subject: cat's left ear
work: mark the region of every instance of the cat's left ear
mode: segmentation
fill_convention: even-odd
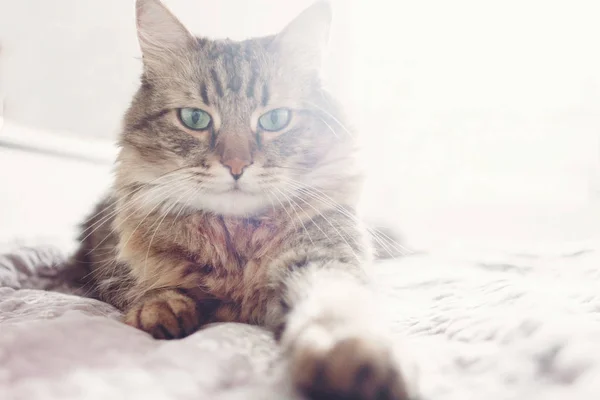
[[[176,17],[164,6],[160,0],[136,0],[136,9],[137,31],[139,41],[143,56],[145,66],[151,68],[165,62],[165,59],[181,50],[193,45],[195,41],[194,37]]]
[[[278,50],[285,57],[289,57],[290,61],[303,64],[308,65],[314,68],[320,68],[322,64],[327,48],[330,34],[332,17],[332,8],[330,2],[326,0],[319,0],[305,10],[283,29],[275,38],[274,43]]]

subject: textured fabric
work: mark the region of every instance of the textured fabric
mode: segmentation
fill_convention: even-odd
[[[374,281],[398,339],[409,349],[419,365],[421,394],[426,399],[596,399],[600,390],[600,268],[600,244],[580,243],[564,249],[523,253],[461,251],[416,255],[376,265],[373,270]],[[117,321],[118,311],[103,303],[68,293],[73,290],[57,279],[63,257],[60,249],[20,248],[4,245],[0,265],[0,390],[2,399],[44,400],[93,399],[295,399],[285,378],[285,366],[270,335],[259,328],[236,324],[211,325],[182,341],[159,342]],[[35,288],[50,288],[63,293],[43,291]]]

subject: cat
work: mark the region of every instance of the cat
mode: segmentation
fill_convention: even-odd
[[[74,263],[87,269],[94,294],[124,311],[124,322],[159,339],[183,338],[208,323],[232,321],[260,325],[272,330],[289,362],[291,377],[297,388],[311,398],[367,399],[407,399],[410,392],[394,346],[375,311],[381,306],[374,302],[365,272],[374,259],[368,232],[355,213],[363,179],[356,136],[349,128],[340,106],[324,88],[321,71],[332,15],[331,5],[323,0],[313,4],[276,35],[240,41],[200,39],[191,34],[159,0],[136,0],[137,28],[143,63],[142,82],[124,118],[113,188],[85,222]]]

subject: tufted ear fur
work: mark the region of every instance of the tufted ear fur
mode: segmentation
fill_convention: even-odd
[[[319,0],[301,13],[278,34],[274,42],[280,52],[291,62],[316,68],[321,67],[328,43],[332,18],[332,10],[329,1],[323,0]]]
[[[151,69],[158,64],[164,62],[166,55],[175,53],[190,46],[195,42],[195,38],[171,12],[158,0],[136,0],[136,14],[138,38],[142,52],[145,67]]]

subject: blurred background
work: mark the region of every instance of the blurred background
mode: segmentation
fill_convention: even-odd
[[[365,144],[370,177],[363,200],[364,212],[370,219],[397,226],[408,244],[418,247],[431,247],[464,243],[525,247],[540,243],[546,246],[600,238],[600,3],[596,0],[508,0],[502,1],[456,0],[387,1],[334,0],[335,15],[329,76],[332,90],[345,102]],[[35,235],[72,237],[72,228],[110,183],[110,165],[122,115],[138,84],[141,65],[135,29],[133,0],[0,0],[0,145],[0,241]],[[163,0],[197,36],[240,38],[275,33],[312,2],[308,0]]]

